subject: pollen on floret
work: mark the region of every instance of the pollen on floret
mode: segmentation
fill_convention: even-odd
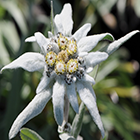
[[[66,63],[65,65],[64,61],[60,60],[61,61],[56,61],[55,66],[55,70],[56,74],[61,75],[59,74],[64,74],[66,70]]]
[[[70,59],[67,64],[67,72],[72,73],[76,72],[78,68],[78,63],[77,59]]]
[[[68,59],[68,55],[66,51],[62,50],[62,51],[58,53],[57,60],[61,61],[59,60],[61,60],[65,62],[66,63],[67,62],[69,58]]]
[[[69,40],[67,46],[67,50],[66,48],[68,55],[72,55],[77,52],[77,45],[75,40]]]
[[[49,51],[51,52],[47,53],[45,60],[49,67],[50,65],[52,67],[55,63],[57,56],[53,51]]]
[[[58,42],[57,40],[59,48],[61,50],[65,50],[67,45],[68,39],[60,33],[59,32],[58,38]]]

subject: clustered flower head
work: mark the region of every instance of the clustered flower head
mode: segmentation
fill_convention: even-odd
[[[63,33],[59,33],[51,38],[50,37],[50,41],[48,45],[47,43],[46,53],[45,51],[46,72],[48,77],[50,77],[53,72],[60,76],[65,82],[69,85],[75,81],[77,77],[81,79],[84,75],[84,71],[85,67],[83,58],[78,56],[77,51],[77,44],[75,39],[74,41],[74,38],[65,37],[65,36],[61,34]]]
[[[48,32],[48,39],[42,33],[38,32],[24,41],[29,42],[37,42],[41,49],[42,53],[29,52],[25,53],[15,60],[9,64],[3,67],[1,71],[8,69],[22,68],[30,72],[37,71],[44,68],[43,76],[36,90],[37,95],[33,99],[23,111],[19,115],[14,122],[10,130],[9,135],[10,139],[14,137],[19,131],[22,126],[31,119],[40,113],[41,113],[48,101],[52,98],[55,119],[58,125],[62,125],[63,120],[64,108],[64,96],[67,96],[70,103],[75,112],[78,113],[79,109],[77,98],[77,91],[80,97],[83,102],[87,107],[94,121],[97,125],[100,130],[103,137],[104,137],[104,130],[98,110],[96,104],[96,96],[91,85],[95,84],[94,78],[87,74],[90,73],[96,65],[108,58],[108,54],[105,52],[90,52],[97,44],[97,43],[103,39],[113,41],[113,38],[111,34],[107,33],[96,35],[86,36],[91,28],[91,24],[88,23],[84,25],[72,35],[73,22],[72,17],[72,10],[70,4],[65,4],[60,14],[59,14],[54,17],[54,35],[52,32]]]

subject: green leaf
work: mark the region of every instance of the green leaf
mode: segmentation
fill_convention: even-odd
[[[95,13],[92,5],[89,5],[87,8],[87,10],[84,17],[83,18],[83,19],[80,24],[79,27],[79,28],[86,23],[90,23],[92,26],[93,27],[97,22],[97,17],[96,13]]]
[[[102,94],[102,96],[100,96],[101,101],[97,100],[101,103],[98,104],[102,105],[100,107],[101,109],[104,105],[104,112],[107,112],[103,115],[102,116],[102,120],[106,129],[109,129],[109,131],[113,129],[114,128],[116,132],[120,135],[126,140],[133,140],[135,139],[134,134],[132,130],[134,129],[134,126],[132,122],[133,122],[133,119],[131,115],[131,111],[129,112],[125,106],[126,106],[126,103],[123,107],[116,104],[112,103],[108,97]],[[132,106],[130,102],[128,103]],[[133,107],[132,107],[133,109],[135,108]],[[111,126],[108,126],[109,125]]]
[[[129,97],[133,97],[135,92],[135,94],[138,94],[138,88],[135,86],[131,87],[115,87],[105,89],[108,91],[108,90],[113,91],[115,91],[119,97],[123,97],[124,98]]]
[[[140,8],[140,4],[139,0],[135,0],[133,3],[135,4],[133,4],[135,12],[136,13],[139,18],[140,16],[140,10],[139,6]]]
[[[0,62],[2,65],[6,64],[10,62],[9,55],[7,51],[4,43],[3,40],[1,30],[0,33],[0,47],[1,53],[0,58]]]
[[[21,100],[21,96],[20,96],[22,85],[23,87],[23,70],[21,69],[16,69],[18,70],[14,70],[14,72],[11,72],[12,76],[11,81],[10,79],[11,87],[11,88],[8,94],[8,99],[6,105],[7,108],[5,114],[4,118],[3,122],[4,120],[5,129],[5,133],[8,134],[8,132],[10,129],[10,127],[12,123],[18,114],[18,110],[19,112],[21,105],[20,107]]]
[[[107,61],[104,66],[104,68],[103,66],[101,70],[100,68],[100,71],[98,72],[97,81],[96,79],[96,84],[100,81],[102,80],[114,70],[118,67],[120,62],[118,61],[120,60],[118,60],[114,58],[114,59],[111,60],[113,61]],[[92,72],[90,75],[94,76],[93,75]]]
[[[20,136],[22,140],[43,140],[36,132],[30,129],[26,128],[22,128],[20,131]]]
[[[73,121],[72,126],[71,135],[75,137],[76,139],[79,134],[81,130],[83,117],[84,115],[85,110],[85,106],[83,102],[82,102],[79,109],[79,114],[76,114],[76,115]]]
[[[0,27],[1,27],[0,31],[2,35],[2,37],[3,35],[9,45],[12,52],[13,51],[15,54],[18,50],[20,45],[20,38],[19,37],[15,26],[12,22],[8,21],[1,21],[0,23]]]
[[[62,9],[62,3],[61,5],[60,1],[56,0],[55,1],[51,0],[55,3],[53,3],[54,10],[55,8],[55,13],[60,13]],[[50,4],[50,0],[46,0],[46,1],[48,4],[49,6]]]
[[[26,34],[27,32],[27,26],[23,15],[21,11],[17,5],[12,1],[2,1],[1,3],[2,7],[6,9],[9,13],[9,15],[10,13],[12,17],[13,15],[13,17],[21,30],[23,34]]]
[[[137,30],[135,31],[133,31],[129,33],[123,37],[111,43],[107,46],[104,48],[104,51],[108,53],[109,55],[113,53],[115,51],[124,43],[128,40],[134,35],[140,31]]]
[[[100,139],[103,140],[107,140],[107,137],[102,138],[104,139]]]
[[[102,39],[105,40],[114,41],[114,37],[110,34],[108,34]]]
[[[98,0],[90,0],[93,5],[101,16],[107,14],[108,12],[109,14],[111,10],[114,5],[116,4],[117,0],[105,0],[107,1],[100,0],[96,1]]]

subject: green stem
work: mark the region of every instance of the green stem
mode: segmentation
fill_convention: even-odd
[[[67,122],[68,122],[68,118],[69,110],[69,101],[67,95],[65,95],[64,100],[65,100],[64,113],[64,121]]]
[[[53,18],[54,18],[53,5],[53,1],[51,1],[51,31],[53,35],[54,33],[54,23]]]
[[[79,110],[79,114],[76,114],[76,115],[73,121],[72,126],[71,134],[74,138],[78,139],[77,138],[80,132],[82,127],[82,123],[85,110],[85,106],[83,102],[81,102]]]
[[[95,81],[96,80],[99,69],[99,65],[98,63],[96,70],[94,77]]]

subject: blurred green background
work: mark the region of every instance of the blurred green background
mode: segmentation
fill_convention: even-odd
[[[139,66],[140,58],[139,53],[140,41],[140,34],[137,34],[128,41],[117,51],[110,56],[108,60],[102,63],[99,68],[99,72],[97,76],[96,83],[93,87],[97,96],[97,103],[106,132],[106,140],[140,140],[140,92],[139,88],[140,80],[139,82],[140,75]],[[32,36],[35,32],[39,31],[43,33],[47,36],[47,31],[50,30],[50,0],[0,0],[0,68],[7,64],[25,52],[32,51],[40,52],[37,43],[24,43],[25,38]],[[54,0],[54,14],[60,13],[64,3],[71,3],[73,11],[73,16],[74,24],[73,33],[85,23],[92,23],[92,29],[89,33],[89,35],[102,33],[105,32],[110,32],[117,39],[123,36],[133,30],[140,29],[140,4],[139,0],[72,0]],[[0,74],[0,140],[7,140],[10,127],[17,116],[27,105],[35,95],[36,88],[40,80],[41,74],[38,72],[30,73],[21,69],[15,70],[7,70]],[[49,102],[42,113],[27,123],[25,126],[33,130],[34,130],[46,140],[59,139],[57,131],[57,126],[54,118],[51,100]],[[86,140],[99,140],[101,137],[100,133],[89,114],[88,110],[86,110],[83,122],[83,126],[80,135]],[[71,123],[75,115],[74,111],[70,109],[69,120]],[[96,48],[93,51],[106,45],[109,42],[100,42]],[[20,140],[18,134],[13,140]],[[91,73],[92,76],[95,73]]]

